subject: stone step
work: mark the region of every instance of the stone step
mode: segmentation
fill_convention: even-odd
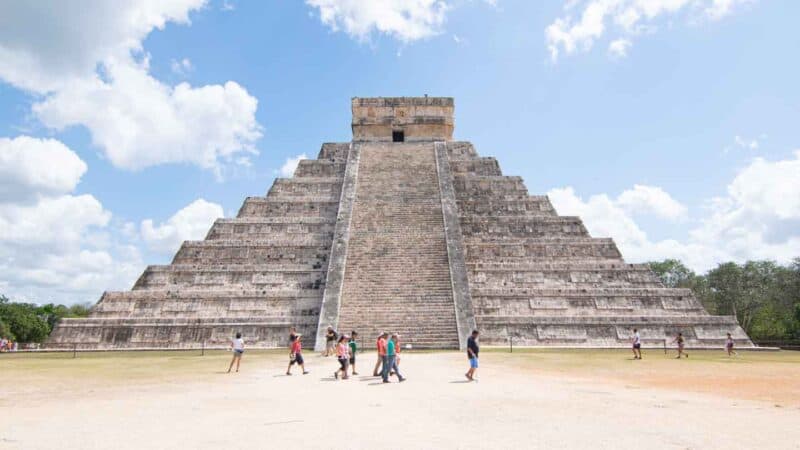
[[[269,216],[317,216],[322,217],[335,218],[338,208],[338,199],[319,198],[309,199],[274,199],[267,197],[248,197],[238,212],[237,217]]]
[[[346,161],[314,160],[300,160],[293,176],[294,180],[298,178],[313,177],[317,178],[322,177],[343,177],[346,166]]]
[[[462,159],[450,160],[450,169],[454,175],[463,174],[471,174],[483,176],[501,176],[502,174],[498,163],[495,158],[487,157],[480,157],[473,159]]]
[[[496,257],[551,258],[568,257],[587,258],[591,257],[604,259],[621,258],[621,254],[612,239],[602,238],[565,237],[552,238],[547,237],[543,238],[520,238],[515,241],[493,242],[484,242],[479,239],[465,238],[466,258],[467,262],[490,259]]]
[[[513,200],[486,198],[476,198],[472,197],[467,199],[457,198],[457,204],[459,209],[459,213],[462,217],[467,216],[479,216],[516,215],[521,217],[550,216],[555,216],[555,211],[546,196],[530,196],[524,199],[513,199]]]

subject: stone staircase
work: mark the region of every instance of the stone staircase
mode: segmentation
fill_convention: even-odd
[[[455,348],[459,345],[441,203],[433,143],[409,144],[371,143],[362,145],[360,165],[348,247],[339,319],[339,330],[343,332],[358,331],[365,340],[373,338],[381,331],[399,332],[403,342],[418,348]]]

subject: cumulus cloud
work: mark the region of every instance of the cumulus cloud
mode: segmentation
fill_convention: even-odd
[[[86,164],[71,150],[59,141],[52,139],[41,139],[25,136],[20,136],[13,139],[0,138],[0,202],[12,201],[17,202],[27,202],[43,196],[67,193],[73,190],[87,169]]]
[[[302,154],[292,157],[287,158],[285,162],[281,167],[279,171],[281,177],[287,178],[292,177],[300,161],[303,160],[308,159],[307,155],[303,152]]]
[[[223,208],[218,204],[199,198],[177,212],[164,223],[157,225],[150,218],[141,222],[141,236],[150,249],[156,252],[169,255],[177,251],[182,242],[186,240],[196,240],[203,239],[216,219],[224,216]]]
[[[181,76],[185,76],[192,72],[194,68],[192,63],[190,59],[186,58],[179,59],[181,60],[172,59],[170,63],[170,70],[177,75]]]
[[[642,185],[635,184],[633,188],[622,192],[614,202],[629,213],[647,213],[655,215],[657,217],[675,221],[685,219],[688,211],[684,205],[674,199],[665,191],[659,187]]]
[[[110,225],[112,216],[93,195],[75,195],[73,191],[86,169],[85,163],[71,150],[57,140],[21,137],[0,140],[0,190],[3,194],[0,200],[0,283],[5,294],[21,299],[40,302],[53,301],[95,301],[103,289],[128,286],[141,268],[141,260],[135,248],[116,242]]]
[[[668,194],[659,188],[636,186],[613,199],[605,194],[597,194],[585,199],[577,195],[571,187],[553,189],[547,193],[560,214],[581,216],[591,235],[599,237],[613,237],[628,261],[638,262],[668,258],[679,258],[698,271],[706,271],[719,262],[755,259],[771,259],[787,262],[800,254],[800,149],[790,159],[774,161],[757,158],[739,172],[727,186],[727,195],[712,199],[704,216],[692,226],[686,239],[651,240],[635,220],[634,213],[649,214],[670,219],[683,219],[687,209],[670,198]]]
[[[132,0],[113,2],[93,0],[82,3],[80,9],[66,2],[52,0],[43,2],[17,2],[3,7],[0,31],[0,78],[14,86],[40,95],[32,108],[35,116],[46,126],[59,130],[72,126],[85,126],[91,135],[92,141],[115,166],[133,170],[164,163],[192,163],[220,175],[225,164],[247,163],[247,155],[257,152],[253,144],[261,137],[261,128],[254,117],[258,101],[236,82],[195,87],[186,83],[170,86],[152,77],[149,72],[149,56],[141,43],[152,30],[164,28],[168,22],[188,25],[190,13],[203,7],[205,0],[136,1]],[[191,64],[187,59],[177,62],[182,71],[188,70]]]
[[[545,30],[545,38],[552,60],[556,61],[561,55],[568,55],[578,51],[587,51],[593,47],[594,43],[607,34],[617,35],[609,46],[609,53],[616,57],[624,57],[632,44],[632,37],[657,31],[661,19],[667,16],[672,17],[682,15],[689,21],[695,21],[699,19],[718,20],[732,13],[736,6],[756,0],[576,0],[572,0],[565,3],[563,16],[555,19]]]
[[[609,46],[608,50],[610,55],[617,58],[622,58],[626,57],[630,48],[633,43],[629,40],[624,38],[620,38],[612,41]]]
[[[360,41],[368,40],[373,33],[384,34],[405,43],[411,42],[430,37],[440,33],[450,6],[443,0],[306,0],[307,4],[317,10],[321,21],[334,31],[343,31],[352,37]]]

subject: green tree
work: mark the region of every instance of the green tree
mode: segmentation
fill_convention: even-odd
[[[41,342],[46,339],[50,332],[50,328],[45,320],[37,314],[37,306],[32,304],[10,302],[6,297],[0,295],[0,322],[4,323],[8,330],[8,337],[14,340],[22,342]]]
[[[689,287],[690,282],[696,275],[692,270],[688,268],[681,262],[675,259],[668,259],[658,262],[649,262],[648,264],[653,271],[667,287]]]

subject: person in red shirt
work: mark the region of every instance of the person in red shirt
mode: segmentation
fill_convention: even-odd
[[[379,372],[379,370],[382,366],[383,360],[386,355],[386,341],[387,333],[383,333],[378,336],[376,343],[377,353],[377,359],[375,367],[374,366],[373,376],[378,377],[382,372],[382,368]]]
[[[291,369],[294,364],[297,364],[301,367],[303,375],[308,374],[304,366],[304,360],[302,354],[302,334],[295,334],[291,343],[290,352],[290,360],[287,369],[286,375],[291,375]]]

